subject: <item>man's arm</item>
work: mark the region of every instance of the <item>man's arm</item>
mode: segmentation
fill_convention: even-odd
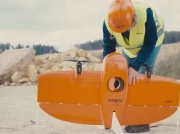
[[[135,68],[134,69],[137,71],[138,71],[141,65],[143,65],[152,52],[156,44],[157,39],[158,39],[157,35],[157,31],[154,19],[152,10],[150,9],[152,8],[148,8],[147,11],[147,20],[145,25],[146,29],[146,31],[144,39],[144,44],[138,54],[134,62],[128,66]]]
[[[103,48],[103,58],[110,53],[115,52],[116,51],[115,46],[116,48],[116,39],[111,35],[107,29],[106,24],[105,26],[105,21],[103,24],[103,43],[104,41]]]

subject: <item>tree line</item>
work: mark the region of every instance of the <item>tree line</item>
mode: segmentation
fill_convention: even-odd
[[[103,40],[96,40],[92,42],[89,41],[85,43],[77,44],[75,46],[82,49],[87,50],[94,50],[103,49]],[[176,31],[167,32],[166,30],[165,35],[165,37],[163,41],[164,46],[166,44],[175,43],[180,41],[180,32]],[[120,47],[118,44],[117,47]]]
[[[59,53],[58,49],[51,45],[35,44],[33,46],[27,45],[18,44],[17,46],[13,46],[9,43],[4,43],[6,44],[0,43],[0,53],[1,53],[5,50],[13,49],[30,48],[30,47],[34,49],[36,51],[36,55],[39,55],[49,53]],[[78,48],[80,48],[86,50],[94,50],[103,49],[103,40],[97,40],[93,41],[89,41],[84,43],[78,44],[73,45]],[[163,42],[164,46],[166,44],[175,43],[180,41],[180,32],[176,31],[173,31],[169,32],[165,32],[165,37]],[[120,47],[118,44],[117,47]]]
[[[23,46],[25,45],[19,44],[17,46],[13,46],[9,43],[4,43],[6,44],[0,43],[0,52],[1,54],[4,50],[15,49],[28,48],[32,48],[36,51],[36,55],[39,55],[49,53],[59,53],[59,51],[53,46],[48,45],[44,45],[40,44],[34,45],[32,47],[29,45]]]

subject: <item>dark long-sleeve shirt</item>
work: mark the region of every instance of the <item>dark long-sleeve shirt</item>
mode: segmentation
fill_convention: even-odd
[[[157,31],[156,27],[155,22],[151,8],[149,8],[146,10],[147,14],[147,20],[145,24],[145,29],[146,31],[144,39],[144,44],[141,49],[138,53],[136,58],[135,58],[134,62],[129,65],[138,71],[141,65],[143,65],[152,52],[156,44],[157,39],[158,39],[157,35]],[[104,57],[108,54],[116,51],[116,39],[112,37],[112,36],[107,29],[107,28],[104,21],[103,26],[103,42],[104,40],[103,49],[103,57]],[[127,31],[121,34],[125,38],[129,39],[129,31]]]

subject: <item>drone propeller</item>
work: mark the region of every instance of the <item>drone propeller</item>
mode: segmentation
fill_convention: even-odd
[[[81,76],[82,68],[82,61],[83,63],[86,62],[91,62],[93,61],[83,60],[63,60],[66,61],[76,62],[76,69],[78,77],[80,74]]]
[[[65,61],[78,62],[91,62],[93,61],[85,60],[63,60]]]

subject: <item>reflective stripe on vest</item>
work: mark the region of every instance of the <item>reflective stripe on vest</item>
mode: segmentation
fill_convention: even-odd
[[[127,55],[131,58],[137,57],[136,56],[137,54],[144,44],[145,28],[145,24],[147,20],[147,13],[146,11],[150,6],[144,3],[136,2],[137,3],[133,3],[134,8],[137,18],[137,24],[133,27],[130,30],[129,40],[128,44],[126,40],[126,43],[121,33],[117,33],[110,29],[109,25],[108,24],[108,17],[106,17],[105,22],[108,30],[116,39],[117,43],[123,47],[123,49]],[[155,13],[153,9],[151,8],[153,12],[154,19],[156,24],[158,39],[156,43],[156,47],[157,46],[161,45],[164,38],[164,22],[163,18],[156,13]]]

